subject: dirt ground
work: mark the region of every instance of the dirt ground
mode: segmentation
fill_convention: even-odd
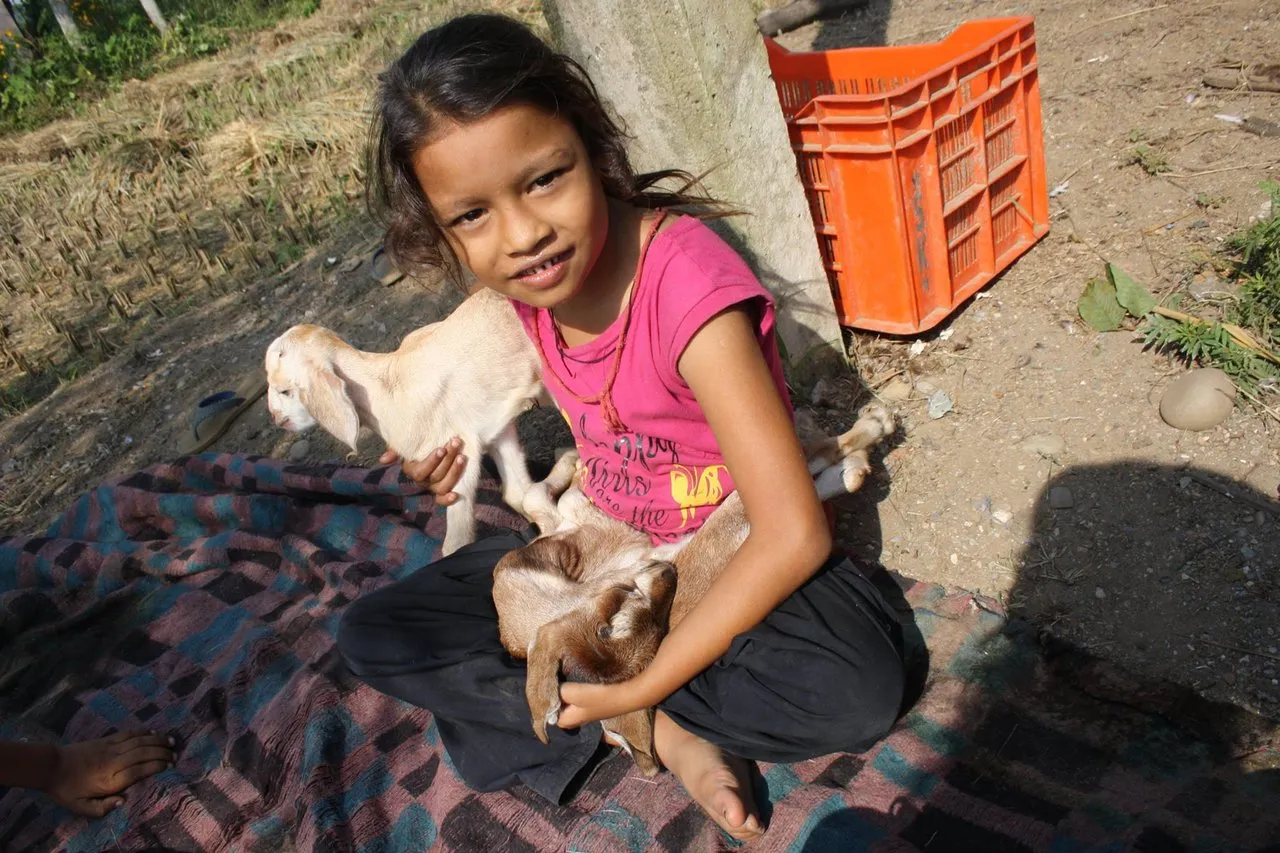
[[[1147,674],[1165,676],[1280,720],[1280,628],[1275,617],[1280,584],[1280,422],[1240,407],[1223,426],[1198,434],[1164,426],[1157,411],[1161,391],[1184,368],[1144,348],[1132,330],[1096,335],[1076,316],[1076,299],[1087,280],[1115,261],[1160,294],[1178,291],[1209,300],[1216,282],[1203,271],[1224,238],[1264,212],[1263,179],[1280,177],[1280,146],[1214,117],[1230,114],[1280,121],[1280,96],[1205,89],[1201,74],[1222,61],[1280,61],[1280,25],[1258,2],[1106,4],[1089,0],[1019,4],[933,0],[892,5],[880,0],[865,14],[807,27],[782,39],[791,48],[934,40],[968,18],[1028,13],[1036,16],[1050,187],[1056,187],[1051,234],[941,328],[923,337],[924,351],[912,355],[909,341],[861,334],[851,340],[861,377],[842,377],[797,398],[831,429],[851,423],[865,383],[893,403],[904,427],[880,477],[840,506],[840,533],[845,543],[903,575],[991,594],[1067,639]],[[410,280],[386,289],[370,279],[362,259],[377,240],[372,226],[360,224],[286,274],[261,278],[189,312],[158,322],[127,350],[23,413],[0,422],[2,531],[36,530],[94,482],[174,456],[197,400],[254,370],[272,336],[301,319],[332,326],[359,347],[389,348],[407,331],[442,315],[460,297]],[[326,435],[297,438],[272,427],[261,403],[221,438],[215,449],[322,460],[343,455]],[[537,458],[565,439],[554,413],[534,412],[521,427]],[[1139,141],[1167,160],[1169,171],[1155,176],[1126,160]],[[925,396],[938,388],[950,393],[955,409],[939,419],[929,418]],[[379,450],[371,440],[361,457],[372,462]]]

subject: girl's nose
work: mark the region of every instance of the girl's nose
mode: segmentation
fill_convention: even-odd
[[[545,220],[531,211],[521,209],[511,211],[504,219],[504,229],[508,251],[513,255],[535,255],[546,247],[553,233],[553,227]]]

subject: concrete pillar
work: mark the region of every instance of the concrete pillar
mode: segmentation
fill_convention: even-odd
[[[631,150],[637,172],[678,167],[696,174],[712,169],[705,182],[712,193],[750,214],[709,223],[739,251],[779,301],[779,332],[791,366],[810,376],[843,350],[830,289],[762,42],[749,0],[542,0],[546,16],[559,47],[582,64],[634,138]]]

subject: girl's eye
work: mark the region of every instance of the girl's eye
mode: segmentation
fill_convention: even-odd
[[[534,180],[533,185],[539,188],[545,188],[550,186],[566,171],[562,169],[557,169],[543,175]]]
[[[454,219],[450,224],[454,226],[473,223],[479,220],[484,214],[484,210],[478,208],[470,210]]]

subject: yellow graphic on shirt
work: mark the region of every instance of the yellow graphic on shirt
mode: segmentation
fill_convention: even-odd
[[[682,527],[686,526],[695,516],[696,508],[717,505],[721,502],[723,495],[723,488],[720,481],[720,473],[726,470],[724,465],[713,465],[702,469],[680,465],[674,465],[670,473],[672,499],[681,507]]]

